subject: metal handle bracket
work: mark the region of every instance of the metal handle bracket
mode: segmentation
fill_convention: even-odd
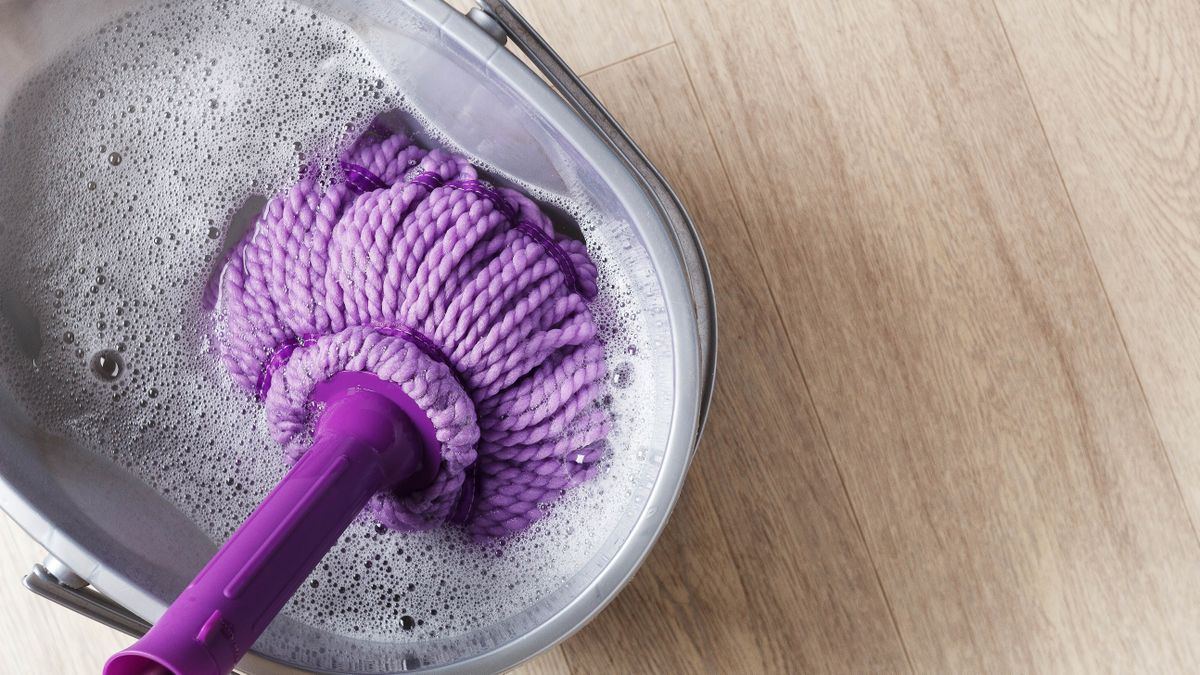
[[[62,582],[42,564],[35,564],[31,572],[23,578],[22,583],[27,589],[40,596],[89,618],[134,637],[139,637],[149,630],[150,625],[143,620],[90,586],[74,587]]]

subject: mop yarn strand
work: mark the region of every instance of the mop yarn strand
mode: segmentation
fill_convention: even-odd
[[[581,242],[558,236],[540,207],[519,191],[494,187],[479,179],[469,161],[440,149],[425,151],[407,137],[374,126],[337,161],[337,174],[325,186],[313,170],[268,203],[252,231],[232,252],[219,284],[220,356],[236,383],[264,400],[271,433],[293,461],[308,447],[317,407],[311,401],[312,388],[341,371],[364,371],[400,385],[431,419],[444,459],[432,484],[406,494],[380,493],[367,508],[383,525],[400,530],[425,530],[453,520],[478,539],[501,537],[527,528],[566,490],[593,475],[606,450],[610,419],[602,404],[605,354],[588,302],[597,295],[597,271]]]

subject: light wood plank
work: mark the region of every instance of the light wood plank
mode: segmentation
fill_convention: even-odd
[[[803,368],[917,671],[1194,670],[1200,663],[1200,550],[1116,326],[991,4],[889,1],[842,3],[750,0],[731,13],[724,2],[668,1],[668,18],[724,158],[772,288],[781,301],[790,339]],[[779,360],[784,344],[776,342],[767,353]]]
[[[732,199],[729,182],[714,148],[674,46],[667,47],[606,69],[585,78],[671,180],[695,216],[711,258],[721,316],[720,374],[711,418],[677,510],[645,567],[614,604],[564,647],[576,672],[891,672],[908,670],[903,652],[825,442],[820,435],[799,369],[786,347],[787,338],[773,308],[759,264],[745,243],[750,234]]]
[[[1001,0],[998,5],[1045,130],[1108,292],[1195,523],[1200,521],[1200,86],[1200,5],[1190,1],[1139,3],[1127,1],[1103,3],[1066,2],[1048,3]]]

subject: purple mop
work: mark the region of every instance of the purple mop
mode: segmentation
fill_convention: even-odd
[[[542,211],[526,195],[481,181],[467,160],[438,149],[427,151],[375,125],[337,162],[341,175],[324,190],[314,170],[268,204],[252,233],[233,250],[220,280],[221,356],[236,382],[265,401],[269,428],[295,466],[140,642],[109,660],[108,675],[228,673],[363,506],[384,526],[411,532],[459,522],[473,538],[484,542],[524,530],[570,487],[592,476],[605,452],[610,418],[600,403],[605,373],[604,352],[587,302],[597,295],[596,270],[582,243],[558,236]]]

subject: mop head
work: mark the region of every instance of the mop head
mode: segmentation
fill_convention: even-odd
[[[500,537],[527,528],[568,488],[591,477],[605,452],[609,418],[600,402],[605,374],[604,352],[587,302],[597,295],[596,270],[582,243],[556,235],[549,219],[522,193],[481,182],[467,160],[441,150],[425,151],[405,136],[373,127],[338,162],[339,174],[326,189],[312,172],[266,206],[251,234],[232,251],[220,280],[221,356],[236,382],[265,401],[269,429],[293,462],[307,449],[317,408],[310,400],[314,387],[340,371],[365,371],[399,385],[428,415],[442,444],[443,462],[434,482],[423,489],[403,495],[380,493],[367,508],[381,524],[402,531],[429,529],[450,521],[461,522],[476,539]]]

